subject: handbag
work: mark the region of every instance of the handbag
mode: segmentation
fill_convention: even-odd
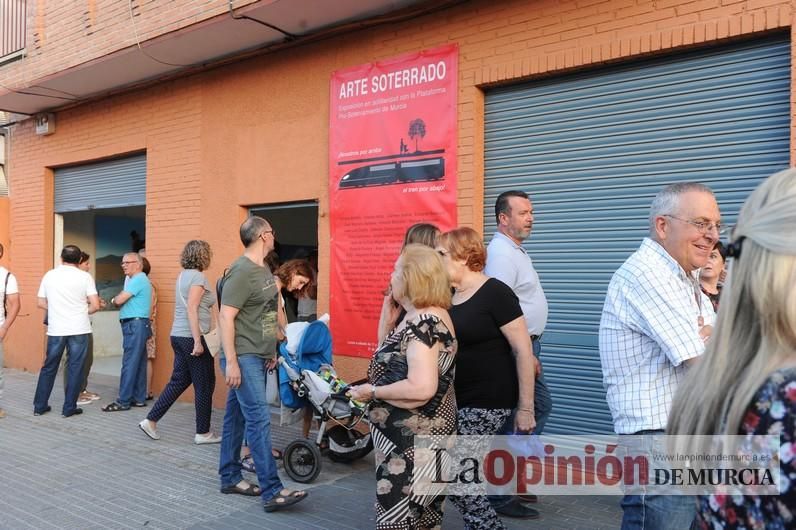
[[[221,346],[221,338],[220,333],[218,327],[214,327],[214,328],[207,332],[202,334],[204,340],[211,356],[215,357],[220,350]]]
[[[210,330],[201,333],[208,351],[213,357],[216,357],[221,347],[221,337],[220,332],[217,326],[215,326],[213,321],[211,321],[211,326]],[[183,304],[187,307],[187,303],[181,292],[181,283],[182,271],[178,278],[177,287],[177,291]]]

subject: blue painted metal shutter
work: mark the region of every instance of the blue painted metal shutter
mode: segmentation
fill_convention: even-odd
[[[545,375],[556,403],[546,431],[550,433],[613,432],[612,420],[605,399],[598,349],[598,328],[605,292],[611,275],[638,246],[648,232],[648,212],[652,197],[665,185],[680,181],[699,181],[714,188],[725,224],[733,224],[744,199],[764,177],[789,166],[790,98],[790,43],[785,36],[772,39],[719,47],[489,91],[486,95],[485,124],[485,234],[488,242],[495,230],[494,203],[498,193],[515,188],[529,192],[536,212],[533,234],[525,243],[537,269],[550,306],[549,320],[542,340]]]
[[[55,212],[60,213],[93,209],[146,205],[146,157],[144,153],[134,156],[71,167],[55,169]]]

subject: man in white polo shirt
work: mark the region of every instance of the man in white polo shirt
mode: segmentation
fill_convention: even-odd
[[[3,375],[4,351],[4,341],[10,328],[14,322],[19,312],[20,306],[20,301],[18,287],[16,279],[5,267],[0,266],[0,297],[2,300],[2,306],[0,306],[0,400],[2,397],[4,382]],[[4,409],[0,407],[0,419],[5,417],[6,413]],[[0,258],[2,258],[4,253],[4,249],[2,244],[0,244]]]
[[[535,434],[541,434],[552,409],[552,400],[541,369],[541,361],[539,357],[541,350],[540,338],[545,328],[548,315],[548,303],[530,257],[521,244],[530,236],[534,219],[533,206],[527,194],[522,191],[512,190],[499,194],[495,204],[495,211],[497,230],[487,248],[487,260],[484,273],[508,285],[518,298],[522,309],[536,362],[536,374],[534,388],[534,414],[536,423]],[[539,517],[539,513],[534,509],[514,501],[508,497],[494,497],[490,499],[498,514],[529,519]],[[536,495],[519,496],[520,501],[537,502]],[[514,423],[512,418],[507,425]]]
[[[90,274],[78,268],[82,252],[77,246],[68,245],[63,248],[61,255],[62,264],[46,273],[41,283],[38,294],[38,306],[47,312],[47,349],[44,364],[40,372],[34,399],[34,415],[38,416],[50,411],[51,407],[48,403],[61,359],[66,348],[67,354],[67,379],[62,415],[68,417],[82,413],[82,409],[77,408],[76,402],[82,386],[82,370],[91,328],[89,317],[101,307],[93,278]]]

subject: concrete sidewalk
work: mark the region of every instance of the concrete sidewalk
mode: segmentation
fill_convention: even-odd
[[[31,412],[36,380],[35,374],[5,369],[6,385],[2,405],[9,414],[0,423],[0,529],[112,529],[133,528],[172,529],[195,528],[204,530],[233,528],[284,529],[373,529],[375,490],[372,455],[353,464],[337,464],[325,459],[319,478],[311,485],[294,484],[280,472],[287,487],[310,489],[310,498],[290,511],[265,514],[258,499],[220,494],[217,472],[219,445],[194,446],[194,412],[192,403],[177,403],[157,426],[163,439],[153,442],[136,427],[149,408],[113,413],[102,413],[99,406],[115,399],[119,379],[91,374],[91,389],[101,394],[104,399],[84,407],[84,414],[66,419],[59,415],[63,399],[60,375],[50,401],[53,411],[37,418]],[[538,506],[543,518],[533,521],[503,519],[509,529],[601,529],[618,528],[621,517],[618,497],[547,497]],[[274,445],[281,448],[300,435],[298,427],[274,428]],[[463,529],[462,520],[455,507],[447,503],[444,530]],[[224,412],[216,409],[213,416],[213,430],[219,433]]]

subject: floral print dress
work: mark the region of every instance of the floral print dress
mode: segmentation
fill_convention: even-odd
[[[435,405],[431,411],[427,405],[416,409],[405,409],[377,400],[372,403],[369,416],[376,457],[377,500],[376,504],[377,520],[377,529],[385,530],[441,527],[444,496],[414,494],[411,487],[412,474],[423,472],[433,467],[433,462],[415,462],[413,446],[415,435],[433,435],[448,436],[456,433],[456,408],[454,388],[450,383],[453,375],[456,345],[455,338],[445,324],[436,315],[420,314],[416,320],[399,329],[394,330],[374,354],[368,372],[368,378],[371,383],[378,384],[395,363],[405,362],[407,348],[412,341],[418,341],[430,347],[439,342],[438,364],[440,381]]]
[[[757,392],[747,411],[739,434],[770,435],[780,434],[779,466],[780,472],[781,494],[777,496],[735,495],[707,495],[698,497],[697,516],[698,529],[746,529],[775,530],[796,528],[796,368],[775,371]]]

